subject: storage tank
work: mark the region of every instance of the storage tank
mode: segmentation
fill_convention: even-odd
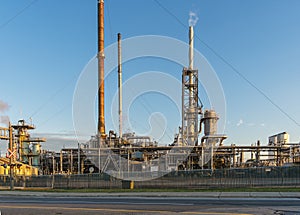
[[[277,135],[272,135],[274,136],[270,136],[269,139],[269,144],[267,145],[273,146],[277,145]]]
[[[286,145],[284,144],[289,143],[289,134],[287,132],[283,132],[277,135],[277,141],[278,145]]]
[[[32,166],[38,167],[40,164],[40,159],[41,149],[41,145],[38,143],[34,143],[32,146]]]
[[[269,146],[280,146],[284,148],[288,147],[289,139],[289,134],[286,132],[282,132],[269,137]],[[274,150],[268,152],[269,158],[270,159],[275,161],[275,160],[277,156],[277,152]]]
[[[288,143],[289,143],[289,134],[286,132],[281,132],[283,133],[279,133],[275,135],[269,137],[269,145],[272,146],[279,146],[284,145]]]
[[[41,147],[42,146],[38,143],[34,143],[33,145],[32,143],[32,154],[35,155],[40,155]]]
[[[217,122],[219,118],[214,110],[207,110],[204,112],[204,116],[202,120],[204,124],[204,132],[205,136],[215,135],[217,132]]]
[[[20,150],[21,152],[20,153],[21,161],[24,163],[29,164],[29,160],[28,158],[30,151],[30,143],[28,142],[21,142],[20,146],[21,150]]]

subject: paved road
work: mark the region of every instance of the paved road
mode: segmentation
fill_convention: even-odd
[[[74,214],[161,214],[236,214],[285,214],[289,215],[296,214],[300,214],[300,198],[244,198],[188,197],[140,197],[136,196],[132,197],[120,197],[108,196],[102,197],[96,196],[92,197],[82,196],[67,196],[21,195],[0,195],[0,205],[1,215],[12,214],[22,214],[26,215],[33,214]]]

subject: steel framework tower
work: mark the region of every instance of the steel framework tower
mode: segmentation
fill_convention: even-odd
[[[193,69],[193,59],[194,61],[193,53],[193,49],[194,37],[193,28],[194,27],[190,26],[189,31],[189,68],[184,68],[182,74],[182,130],[181,128],[182,136],[182,145],[186,145],[190,146],[198,144],[199,127],[200,117],[202,113],[202,108],[199,104],[198,100],[198,70]]]

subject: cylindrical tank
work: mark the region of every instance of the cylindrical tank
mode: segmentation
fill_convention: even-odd
[[[219,118],[214,110],[207,110],[204,112],[204,116],[202,120],[204,124],[204,132],[205,136],[215,135],[217,132],[217,122]]]
[[[33,144],[32,145],[32,154],[35,155],[40,155],[40,144],[39,143],[35,143]]]
[[[29,148],[30,143],[28,142],[21,142],[20,152],[21,160],[22,162],[27,164],[29,163],[28,156],[30,152],[30,146]]]
[[[32,161],[32,166],[36,166],[36,167],[40,165],[40,161],[41,145],[38,143],[34,143],[32,146],[32,156],[33,154]]]

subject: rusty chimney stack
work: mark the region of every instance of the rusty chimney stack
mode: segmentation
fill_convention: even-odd
[[[106,134],[105,132],[105,128],[104,99],[104,57],[105,59],[104,50],[104,0],[98,0],[98,56],[98,107],[98,135],[102,137],[100,138],[105,138]]]

